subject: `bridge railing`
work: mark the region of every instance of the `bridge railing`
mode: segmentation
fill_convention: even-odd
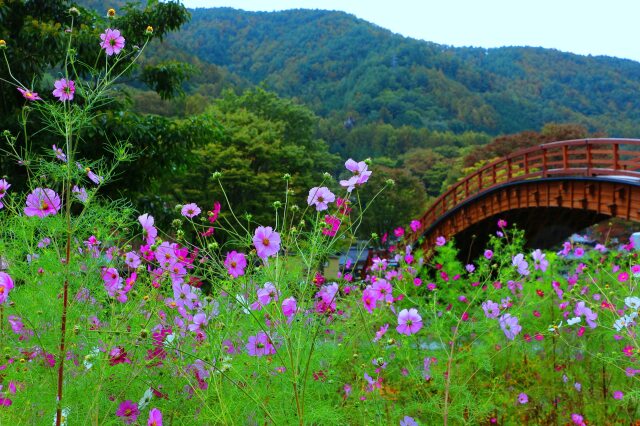
[[[464,201],[478,194],[503,184],[516,181],[557,176],[587,176],[610,175],[640,177],[640,139],[580,139],[548,143],[518,151],[484,166],[454,184],[444,193],[436,199],[420,220],[421,224],[420,231],[412,236],[413,241],[442,215]]]

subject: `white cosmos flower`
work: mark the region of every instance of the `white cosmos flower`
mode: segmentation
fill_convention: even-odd
[[[153,396],[153,392],[151,388],[148,388],[144,393],[138,404],[139,411],[140,410],[142,410],[146,408],[150,402]]]
[[[567,320],[567,324],[569,325],[573,325],[581,322],[582,318],[578,316]]]
[[[640,309],[640,298],[636,297],[629,297],[625,298],[625,303],[629,308],[637,310]]]

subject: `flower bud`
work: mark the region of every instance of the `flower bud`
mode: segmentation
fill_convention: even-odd
[[[115,9],[111,8],[107,10],[107,16],[108,18],[112,18],[115,17],[116,12]]]
[[[153,34],[153,27],[151,26],[147,26],[146,30],[145,31],[145,35],[150,36]]]
[[[282,205],[283,204],[279,201],[275,201],[274,203],[273,201],[273,207],[276,209],[280,208]]]
[[[388,186],[393,186],[391,187],[395,186],[395,181],[392,179],[388,179],[387,178],[386,183]]]
[[[283,178],[285,181],[289,181],[291,179],[291,175],[289,173],[285,173],[283,176]]]
[[[7,48],[7,44],[5,40],[1,39],[0,40],[0,49],[5,49]]]
[[[80,15],[80,11],[75,7],[71,7],[68,11],[71,15],[79,16]]]
[[[326,172],[323,173],[323,178],[326,180],[330,180],[332,179],[332,175],[330,173]]]
[[[222,175],[222,173],[218,171],[217,171],[213,173],[212,174],[212,179],[216,180],[220,178]]]

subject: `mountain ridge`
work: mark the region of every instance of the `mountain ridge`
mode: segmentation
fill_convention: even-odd
[[[223,67],[255,84],[261,84],[283,96],[298,98],[324,117],[357,117],[358,121],[390,123],[395,126],[407,125],[453,131],[478,130],[496,134],[541,128],[547,122],[577,122],[592,129],[621,136],[637,134],[640,128],[635,122],[639,117],[640,103],[634,95],[640,91],[640,63],[627,59],[604,56],[586,56],[538,47],[508,47],[492,48],[454,47],[406,37],[344,12],[302,9],[273,12],[248,12],[230,8],[191,8],[192,19],[181,31],[169,37],[177,46],[196,55],[201,59]]]

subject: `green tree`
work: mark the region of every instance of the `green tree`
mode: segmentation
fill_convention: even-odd
[[[279,98],[273,93],[257,88],[238,95],[228,92],[200,118],[213,126],[219,126],[219,132],[207,143],[194,151],[198,159],[175,187],[176,198],[196,203],[210,209],[214,200],[224,200],[218,185],[210,179],[213,172],[222,172],[222,181],[231,205],[238,214],[249,212],[258,223],[273,224],[273,210],[268,207],[273,200],[285,200],[285,182],[282,177],[286,173],[291,174],[292,202],[304,207],[309,189],[320,184],[323,172],[332,170],[336,167],[337,157],[330,154],[326,142],[314,138],[316,118],[308,109],[289,100]]]

